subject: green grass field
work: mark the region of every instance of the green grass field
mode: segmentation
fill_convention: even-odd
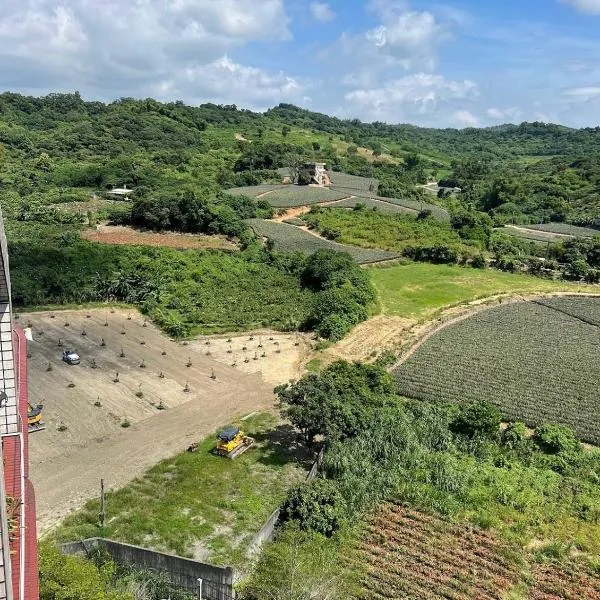
[[[283,499],[288,487],[304,479],[306,473],[289,449],[295,440],[286,426],[277,428],[276,418],[268,412],[251,417],[239,425],[257,440],[257,446],[234,460],[214,456],[210,451],[215,443],[213,435],[202,441],[197,452],[185,453],[159,463],[124,488],[106,495],[106,527],[98,528],[99,501],[95,500],[87,503],[84,508],[69,516],[52,535],[61,542],[97,536],[104,537],[185,556],[194,556],[212,564],[235,565],[243,561],[247,545],[269,515]]]
[[[371,278],[377,290],[382,312],[390,315],[414,318],[427,318],[443,307],[459,304],[497,294],[512,293],[530,293],[560,291],[600,291],[598,287],[549,281],[529,276],[512,274],[494,270],[482,270],[451,265],[437,265],[425,263],[410,263],[405,265],[375,268],[370,269]]]

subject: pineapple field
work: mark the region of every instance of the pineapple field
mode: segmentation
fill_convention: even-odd
[[[394,372],[400,393],[409,397],[442,402],[456,402],[486,400],[496,405],[507,420],[521,420],[532,426],[550,422],[571,426],[583,440],[596,444],[600,443],[600,417],[597,404],[598,360],[600,349],[600,297],[555,297],[535,301],[498,306],[446,327],[429,339]]]

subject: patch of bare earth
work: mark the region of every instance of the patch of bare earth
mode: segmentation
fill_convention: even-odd
[[[262,359],[268,381],[264,379],[256,363],[256,369],[230,365],[208,354],[202,344],[183,345],[168,338],[136,312],[107,308],[103,309],[30,313],[19,316],[22,327],[32,326],[33,341],[28,342],[28,377],[30,402],[44,404],[43,413],[47,428],[30,436],[30,472],[36,491],[39,531],[43,534],[64,516],[97,494],[101,477],[109,488],[119,488],[161,460],[181,452],[191,443],[211,434],[219,427],[250,413],[274,407],[273,384],[280,364],[281,373],[292,373],[299,350],[292,340],[281,340],[281,354],[274,354],[274,343],[266,347],[270,360]],[[81,356],[81,365],[71,366],[61,361],[62,349],[75,348]],[[294,357],[286,356],[293,349]]]
[[[392,350],[401,344],[410,328],[415,324],[414,320],[393,316],[379,315],[359,324],[342,340],[323,352],[323,359],[327,362],[340,359],[351,361],[366,361],[374,358],[386,350]]]
[[[94,229],[85,229],[82,233],[83,238],[97,243],[121,245],[138,245],[157,246],[184,249],[208,249],[237,250],[236,245],[223,236],[211,235],[173,233],[140,231],[130,227],[122,226],[99,225]]]
[[[190,343],[191,347],[221,363],[232,366],[242,373],[260,374],[264,381],[273,386],[288,382],[293,379],[299,379],[303,373],[303,366],[306,361],[311,349],[309,338],[306,334],[292,333],[283,333],[266,330],[262,330],[241,335],[231,336],[226,335],[203,337]]]

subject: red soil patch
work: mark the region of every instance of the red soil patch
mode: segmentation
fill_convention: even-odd
[[[361,581],[363,599],[399,598],[410,599],[442,599],[469,600],[473,599],[500,600],[505,597],[506,592],[520,581],[520,574],[514,560],[510,559],[511,549],[492,535],[476,528],[453,525],[435,517],[395,505],[386,505],[372,520],[368,525],[358,553],[357,562],[364,574]]]
[[[83,230],[82,237],[88,240],[100,243],[120,245],[138,245],[157,246],[184,249],[211,249],[236,250],[238,246],[221,236],[213,236],[197,234],[158,233],[134,230],[130,227],[101,225],[94,229]]]

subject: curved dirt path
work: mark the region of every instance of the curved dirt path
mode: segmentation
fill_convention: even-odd
[[[385,351],[390,350],[400,354],[399,358],[388,370],[392,371],[409,359],[427,340],[442,329],[500,304],[525,302],[549,296],[573,296],[600,297],[600,290],[598,294],[585,292],[560,292],[524,295],[520,294],[501,294],[471,301],[467,304],[442,308],[435,318],[425,321],[386,315],[377,315],[356,326],[344,339],[317,355],[325,364],[341,359],[349,361],[373,361]]]

